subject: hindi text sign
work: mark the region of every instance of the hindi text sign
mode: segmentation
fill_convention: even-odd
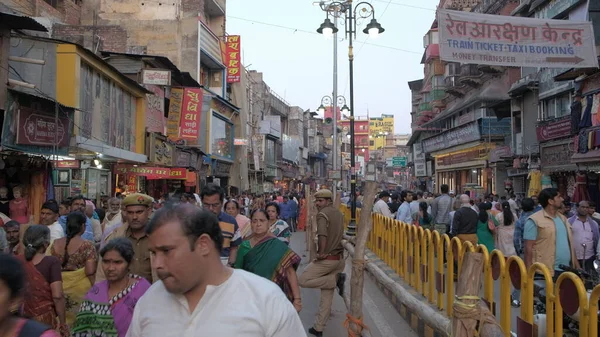
[[[55,116],[44,112],[25,107],[20,107],[18,111],[17,120],[17,128],[15,144],[26,145],[32,145],[51,146],[55,144],[59,147],[65,147],[69,145],[70,138],[65,126],[69,127],[69,120],[64,117],[55,118]],[[56,123],[58,120],[58,126]]]
[[[171,86],[171,72],[167,70],[145,69],[142,72],[142,83],[148,85],[156,85]]]
[[[176,140],[180,139],[179,132],[182,109],[183,97],[184,90],[181,88],[172,88],[171,90],[170,103],[167,122],[167,135],[169,139]]]
[[[579,22],[564,20],[538,19],[533,18],[483,14],[451,10],[439,9],[438,14],[440,41],[440,58],[445,61],[463,63],[521,67],[576,68],[598,67],[594,36],[591,22]]]
[[[202,88],[185,88],[184,92],[183,103],[180,120],[181,120],[180,131],[180,138],[183,139],[197,140],[199,135],[200,117],[200,113],[202,108],[203,92]]]
[[[239,35],[228,35],[226,43],[226,55],[227,77],[227,83],[235,83],[240,82],[241,77],[240,77],[242,68],[241,67],[241,39]]]

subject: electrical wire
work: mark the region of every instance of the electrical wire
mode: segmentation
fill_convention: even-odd
[[[272,27],[277,28],[289,30],[293,32],[299,32],[316,35],[322,35],[315,31],[315,32],[297,28],[276,24],[255,20],[228,15],[227,18],[230,19],[234,19],[253,23]],[[389,46],[365,42],[363,42],[367,45],[383,48],[414,54],[420,55],[423,53],[410,50]]]

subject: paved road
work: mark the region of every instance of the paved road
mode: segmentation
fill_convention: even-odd
[[[367,275],[365,281],[363,304],[363,312],[365,315],[365,323],[370,329],[372,337],[417,337],[417,333],[411,329],[409,324],[405,322],[389,301]],[[331,337],[344,337],[348,336],[347,330],[343,326],[347,310],[341,297],[336,295],[333,304],[330,319],[324,332],[324,336]],[[301,319],[306,329],[311,327],[317,312],[320,294],[319,290],[311,289],[302,289],[303,309],[300,314]],[[305,235],[302,231],[292,235],[291,248],[303,258],[297,274],[300,274],[308,262],[308,252],[305,251]],[[346,272],[350,278],[351,265],[349,258],[346,262]]]

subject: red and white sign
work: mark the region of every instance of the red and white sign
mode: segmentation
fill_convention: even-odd
[[[183,104],[181,108],[180,127],[179,139],[197,140],[199,135],[200,123],[200,116],[202,107],[203,95],[203,90],[200,88],[184,88]]]
[[[235,83],[240,82],[241,78],[241,73],[242,69],[241,64],[241,39],[239,35],[231,35],[227,36],[226,47],[226,55],[227,77],[227,83]]]
[[[59,161],[55,161],[56,168],[78,168],[80,167],[80,163],[79,160],[61,160]]]

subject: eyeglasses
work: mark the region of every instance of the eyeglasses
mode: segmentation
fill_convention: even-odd
[[[221,203],[217,203],[213,204],[203,203],[203,207],[211,209],[218,208],[221,206]]]

